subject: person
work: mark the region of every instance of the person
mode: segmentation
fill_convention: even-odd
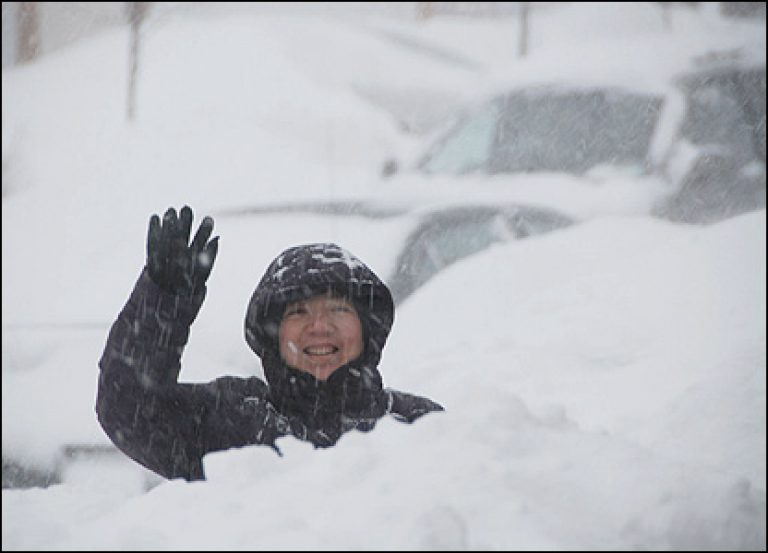
[[[190,481],[205,479],[202,460],[206,453],[257,444],[268,446],[281,454],[275,440],[289,435],[322,448],[335,445],[343,434],[354,429],[369,432],[386,414],[409,424],[428,412],[443,411],[443,407],[427,398],[384,387],[377,367],[394,319],[394,305],[388,288],[363,262],[336,244],[317,243],[291,247],[280,254],[268,267],[249,301],[245,321],[245,341],[261,360],[266,379],[224,376],[208,383],[178,383],[182,354],[192,325],[206,296],[206,284],[218,252],[218,236],[212,239],[213,219],[205,216],[191,242],[192,210],[186,205],[178,212],[170,207],[161,219],[155,214],[150,218],[147,242],[147,260],[130,297],[111,328],[101,360],[96,409],[99,422],[113,443],[131,458],[167,479],[182,478]]]

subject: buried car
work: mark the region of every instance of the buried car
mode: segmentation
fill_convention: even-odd
[[[656,207],[655,214],[674,220],[688,222],[713,222],[734,215],[765,207],[766,181],[765,165],[766,143],[766,65],[746,65],[730,60],[713,59],[704,68],[681,76],[677,82],[685,97],[685,113],[679,125],[676,143],[666,167],[666,174],[675,185],[675,193]],[[673,167],[677,161],[683,167]]]
[[[382,238],[390,244],[366,243],[360,249],[363,259],[373,259],[375,268],[383,272],[381,276],[390,288],[396,305],[401,303],[421,286],[442,270],[460,260],[498,243],[539,235],[572,225],[577,221],[568,215],[547,207],[501,202],[496,204],[463,202],[407,207],[404,203],[362,200],[308,203],[288,203],[220,211],[222,218],[251,219],[266,216],[271,220],[297,221],[308,215],[318,215],[335,219],[337,223],[345,219],[365,220],[364,226],[370,228],[376,225],[375,220],[386,220],[387,227],[398,227],[399,233],[395,239],[390,232]],[[347,233],[336,224],[332,239],[347,242],[341,235]],[[348,232],[352,235],[359,233],[353,224]],[[287,223],[292,227],[300,223]],[[317,232],[316,226],[311,232]]]
[[[606,175],[636,182],[638,190],[645,186],[654,197],[647,212],[670,220],[692,223],[714,222],[733,215],[765,207],[765,163],[766,79],[764,56],[748,56],[739,51],[727,51],[696,59],[687,70],[673,74],[668,86],[644,87],[587,79],[571,84],[541,80],[508,89],[468,109],[401,172],[399,161],[390,158],[382,168],[383,177],[419,175],[434,187],[465,184],[475,192],[486,185],[499,194],[502,187],[514,188],[530,184],[532,174],[547,175],[549,180],[566,176],[581,182],[585,193]],[[650,182],[662,183],[653,191]],[[395,187],[397,178],[389,180]]]

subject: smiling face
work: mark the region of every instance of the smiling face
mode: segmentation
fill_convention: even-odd
[[[319,380],[325,381],[340,367],[360,356],[363,350],[362,327],[358,314],[353,304],[343,298],[320,295],[306,300],[288,304],[282,317],[279,333],[280,354],[284,361],[291,367],[310,374]]]

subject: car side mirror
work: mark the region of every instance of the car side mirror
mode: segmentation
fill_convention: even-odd
[[[382,166],[381,173],[382,178],[388,178],[394,175],[399,172],[399,165],[398,161],[394,158],[390,158],[385,160]]]

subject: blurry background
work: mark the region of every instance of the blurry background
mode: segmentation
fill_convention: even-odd
[[[3,548],[306,548],[765,549],[765,3],[569,3],[505,2],[302,3],[2,3],[2,113],[3,280],[2,331]],[[222,244],[204,305],[182,360],[182,381],[207,381],[225,374],[261,376],[261,368],[242,338],[247,300],[270,260],[283,249],[302,242],[335,241],[368,263],[393,288],[399,312],[381,367],[386,385],[435,398],[448,412],[402,430],[384,420],[371,435],[348,435],[332,451],[312,452],[286,441],[283,460],[257,448],[206,458],[207,484],[163,483],[115,451],[94,417],[98,362],[108,331],[143,266],[149,216],[187,203],[199,218],[213,215]]]

